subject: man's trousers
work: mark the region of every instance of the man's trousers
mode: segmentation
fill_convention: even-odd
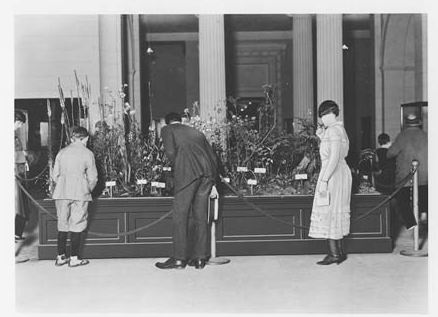
[[[214,182],[210,179],[204,177],[196,180],[181,190],[175,193],[173,207],[173,236],[174,258],[179,260],[198,259],[204,259],[210,256],[208,229],[208,210],[209,196]]]
[[[407,229],[417,224],[413,211],[413,207],[411,197],[412,193],[411,192],[411,187],[403,187],[396,195],[397,209]],[[418,201],[419,213],[428,212],[428,185],[420,185],[418,188]]]

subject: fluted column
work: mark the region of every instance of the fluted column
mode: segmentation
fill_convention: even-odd
[[[225,83],[225,52],[224,29],[224,15],[216,14],[218,15],[199,15],[199,60],[200,82],[200,114],[202,119],[208,120],[215,119],[220,122],[226,119],[225,102],[226,98]]]
[[[313,102],[313,80],[312,37],[312,22],[311,15],[305,14],[302,15],[292,15],[293,33],[293,111],[294,117],[303,118],[307,118],[312,116]]]
[[[128,78],[129,103],[132,109],[135,110],[135,118],[141,129],[141,107],[141,98],[140,59],[140,18],[138,14],[127,15],[125,23],[125,27],[127,47],[126,59],[128,64]]]
[[[115,102],[111,96],[110,98],[109,89],[113,95],[118,96],[118,91],[122,85],[122,59],[121,54],[122,50],[121,35],[121,15],[99,15],[99,45],[100,89],[101,99],[103,103],[115,103],[114,113],[117,118],[121,118],[122,106],[119,101]]]
[[[329,99],[335,101],[339,106],[341,111],[340,115],[343,119],[343,77],[342,34],[342,14],[318,14],[316,17],[317,39],[317,101],[318,105],[323,101]]]

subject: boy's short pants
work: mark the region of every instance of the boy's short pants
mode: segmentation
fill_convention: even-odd
[[[55,200],[58,221],[57,224],[58,231],[70,232],[81,232],[85,230],[87,226],[88,212],[88,201],[83,201],[62,199],[60,200]]]

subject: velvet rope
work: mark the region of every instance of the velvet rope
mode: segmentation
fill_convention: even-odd
[[[249,206],[265,216],[275,221],[300,229],[309,230],[309,227],[296,225],[273,216],[260,208],[250,201],[224,180],[222,176],[220,176],[222,182],[235,194]],[[377,205],[362,215],[351,220],[351,222],[356,222],[368,216],[373,212],[382,206],[394,197],[412,177],[418,169],[412,168],[408,175],[399,182],[399,187],[389,196]],[[129,231],[117,233],[107,233],[88,231],[87,233],[92,235],[105,237],[122,236],[130,235],[137,232],[141,231],[153,226],[172,214],[173,210],[172,208],[170,211],[154,221],[144,226]],[[49,212],[49,211],[39,204],[16,178],[16,181],[21,189],[38,208],[54,219],[58,218]],[[199,177],[179,190],[180,191],[184,190],[184,189],[195,181],[199,179]]]

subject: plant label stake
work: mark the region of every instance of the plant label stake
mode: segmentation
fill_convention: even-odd
[[[305,188],[304,187],[303,183],[307,178],[307,174],[296,174],[295,176],[295,180],[299,180],[300,182],[300,187],[298,193],[300,193],[301,189]]]
[[[248,172],[248,168],[246,167],[242,167],[238,166],[237,168],[237,172]]]
[[[107,181],[106,183],[105,181],[105,186],[109,188],[110,197],[112,198],[113,197],[113,193],[112,188],[116,185],[116,181]]]
[[[253,188],[256,184],[257,186],[257,180],[255,179],[248,179],[247,184],[251,186],[250,187],[251,195],[253,195]]]
[[[163,167],[163,171],[168,172],[172,171],[171,170],[171,167]]]
[[[162,192],[162,188],[165,188],[166,186],[167,185],[163,182],[151,182],[151,186],[159,189],[158,190],[158,191],[161,197]]]
[[[147,184],[147,180],[145,179],[138,179],[137,182],[138,185],[140,185],[141,192],[141,196],[143,196],[143,193],[144,185]]]
[[[254,171],[254,173],[263,174],[267,173],[266,172],[266,168],[255,168]]]

